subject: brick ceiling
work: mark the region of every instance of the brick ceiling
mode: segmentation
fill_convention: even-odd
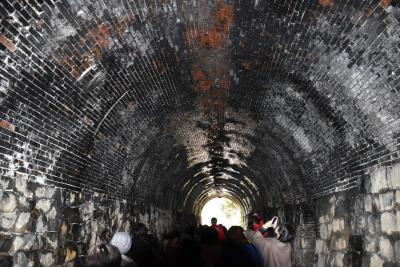
[[[84,190],[137,201],[150,201],[162,206],[190,208],[216,196],[230,196],[246,207],[254,207],[263,203],[275,204],[301,202],[327,193],[359,187],[364,175],[377,165],[390,165],[399,162],[400,97],[400,3],[396,1],[304,0],[224,0],[109,0],[15,1],[5,0],[0,3],[1,21],[0,50],[1,65],[0,80],[0,119],[2,175],[20,177],[78,191]]]

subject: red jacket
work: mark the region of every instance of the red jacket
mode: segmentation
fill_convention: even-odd
[[[224,241],[225,239],[225,234],[223,228],[221,226],[214,224],[212,224],[211,227],[215,229],[217,231],[218,235],[219,242],[220,241]]]

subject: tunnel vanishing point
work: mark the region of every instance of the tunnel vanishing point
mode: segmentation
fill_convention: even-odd
[[[0,5],[1,22],[0,43],[0,254],[12,255],[15,266],[59,266],[69,257],[83,257],[92,246],[110,238],[115,231],[128,231],[135,222],[144,222],[158,237],[173,229],[198,223],[201,209],[208,200],[217,197],[225,197],[240,205],[245,213],[259,210],[265,217],[276,215],[295,226],[294,266],[400,266],[400,0],[37,0],[1,0]]]

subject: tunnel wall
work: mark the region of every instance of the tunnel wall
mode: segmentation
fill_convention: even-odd
[[[277,214],[283,221],[295,226],[296,236],[293,242],[293,254],[294,266],[396,266],[400,261],[400,164],[394,166],[377,168],[365,174],[359,188],[331,194],[311,200],[307,202],[295,205],[287,205],[279,207],[264,207],[263,212],[264,217],[268,219]]]
[[[0,192],[0,251],[7,252],[13,257],[15,267],[38,266],[51,266],[63,263],[67,258],[77,260],[88,252],[88,250],[103,241],[109,241],[115,231],[130,231],[134,222],[141,222],[146,224],[152,233],[157,233],[159,238],[162,234],[171,230],[176,215],[171,212],[144,205],[135,206],[124,200],[110,198],[103,194],[75,192],[35,183],[24,179],[17,178],[0,181],[3,188]],[[182,218],[180,224],[187,223]]]
[[[378,168],[365,176],[359,192],[351,191],[339,193],[325,197],[317,202],[318,231],[319,235],[316,244],[316,252],[318,256],[318,266],[396,266],[400,261],[400,165]]]

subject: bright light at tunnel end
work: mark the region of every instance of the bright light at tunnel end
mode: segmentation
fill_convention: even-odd
[[[201,225],[211,225],[211,218],[215,217],[218,221],[217,224],[223,224],[228,230],[231,226],[238,225],[243,226],[243,220],[242,222],[243,215],[243,211],[240,206],[229,199],[221,197],[222,198],[214,198],[208,201],[204,206],[201,212]]]

